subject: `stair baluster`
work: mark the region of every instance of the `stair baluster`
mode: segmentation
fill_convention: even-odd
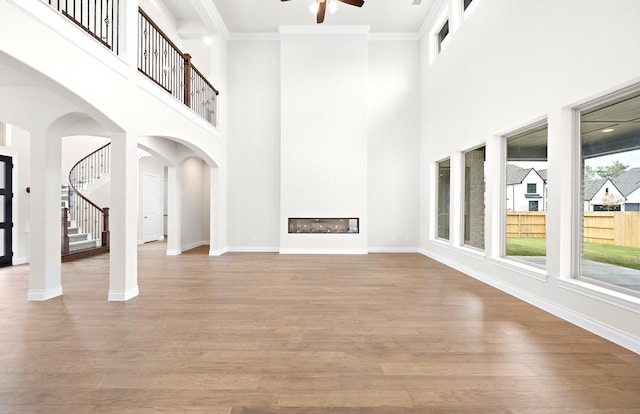
[[[72,167],[69,173],[69,186],[68,209],[63,209],[63,219],[62,260],[67,261],[82,257],[109,251],[109,208],[101,208],[82,194],[82,190],[89,184],[94,182],[110,172],[110,144],[106,144],[81,160]],[[78,248],[72,246],[71,239],[75,240],[82,236],[74,234],[70,237],[67,227],[73,221],[76,227],[80,227],[84,233],[88,233],[94,242],[94,247]]]

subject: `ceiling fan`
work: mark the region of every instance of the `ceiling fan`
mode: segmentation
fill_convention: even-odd
[[[317,23],[320,24],[324,22],[324,18],[326,13],[327,4],[329,0],[314,0],[318,3],[317,19]],[[364,0],[330,0],[332,1],[338,1],[350,5],[358,7],[362,7],[364,3]],[[283,2],[291,0],[280,0]]]

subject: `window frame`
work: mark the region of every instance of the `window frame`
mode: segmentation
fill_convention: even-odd
[[[452,192],[452,162],[451,157],[447,157],[436,161],[434,170],[435,176],[435,181],[434,208],[433,221],[434,223],[432,235],[432,239],[445,243],[452,243],[452,198],[451,196]],[[449,162],[449,189],[448,194],[449,198],[448,207],[449,207],[448,214],[448,238],[440,237],[440,230],[439,226],[440,222],[440,165],[445,162]]]
[[[532,121],[523,126],[501,135],[501,157],[500,161],[501,181],[501,190],[500,217],[499,221],[500,225],[500,237],[497,250],[495,250],[495,258],[518,269],[526,269],[530,270],[526,274],[540,280],[546,280],[548,273],[548,265],[538,266],[516,258],[507,255],[507,225],[508,199],[507,184],[508,146],[509,140],[513,138],[529,132],[535,132],[547,128],[547,155],[546,162],[549,163],[548,151],[549,139],[548,135],[549,123],[547,116],[543,116]],[[538,203],[539,211],[546,211],[548,224],[548,213],[549,215],[546,192],[543,196],[542,203]],[[547,192],[547,186],[543,184],[542,191]],[[545,257],[549,258],[546,252]]]
[[[640,291],[636,291],[592,278],[583,275],[583,268],[584,218],[584,207],[583,194],[584,178],[582,130],[582,114],[605,104],[628,97],[640,96],[640,84],[635,84],[572,107],[573,140],[572,191],[572,219],[571,268],[569,280],[584,287],[585,291],[600,290],[611,295],[622,295],[632,299],[635,303],[639,303]]]

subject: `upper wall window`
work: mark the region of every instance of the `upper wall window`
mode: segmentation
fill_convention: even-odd
[[[615,98],[580,111],[582,167],[582,192],[579,202],[582,212],[582,232],[580,254],[580,277],[591,282],[616,286],[636,295],[640,294],[640,188],[640,91],[636,93]]]
[[[469,7],[473,0],[463,0],[463,10],[465,10]]]
[[[450,160],[448,159],[438,163],[438,177],[437,212],[438,216],[437,221],[437,237],[441,239],[449,240],[450,212]]]
[[[442,50],[445,40],[449,34],[449,22],[447,19],[440,29],[437,34],[437,51],[439,54]]]
[[[465,153],[464,196],[464,244],[475,248],[484,249],[485,232],[485,146]]]
[[[535,267],[546,268],[546,232],[547,190],[547,147],[548,129],[546,123],[528,128],[522,132],[506,138],[506,227],[504,244],[505,248],[504,256],[509,259],[519,261]]]

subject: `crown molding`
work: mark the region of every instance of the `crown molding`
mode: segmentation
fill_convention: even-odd
[[[229,41],[231,34],[218,10],[215,5],[213,1],[207,0],[194,0],[192,2],[193,6],[201,15],[206,24],[214,27]]]

